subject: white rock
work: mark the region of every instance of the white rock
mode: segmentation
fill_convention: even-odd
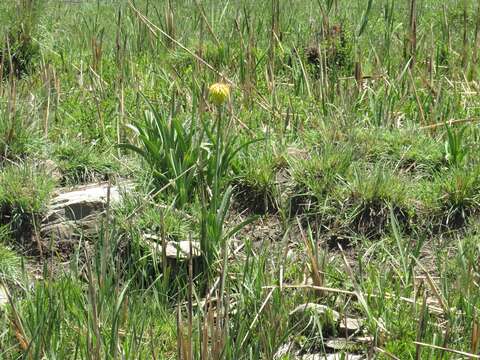
[[[47,218],[53,215],[70,220],[80,220],[96,212],[100,212],[104,210],[108,200],[109,183],[103,183],[101,184],[95,184],[87,185],[62,192],[52,199],[49,206],[49,212]],[[121,198],[121,189],[129,189],[132,185],[129,183],[125,183],[118,186],[110,186],[110,204],[114,205],[120,202]]]
[[[166,244],[166,257],[170,259],[183,260],[188,260],[190,257],[190,241],[168,241]],[[157,237],[153,235],[144,235],[144,241],[146,245],[160,257],[162,256],[162,245],[161,240]],[[201,253],[200,244],[197,242],[192,241],[192,257],[195,258],[200,257]]]
[[[348,335],[354,333],[360,329],[363,325],[363,321],[360,319],[352,318],[348,317],[342,319],[338,322],[340,334],[344,335],[346,331]]]
[[[308,303],[297,306],[293,311],[290,312],[290,316],[295,315],[304,314],[308,313],[317,315],[318,316],[322,315],[331,314],[334,321],[337,322],[340,318],[340,314],[336,311],[324,305],[313,303]]]
[[[102,218],[101,216],[107,208],[108,199],[111,205],[116,205],[122,200],[122,193],[129,190],[134,186],[129,182],[125,182],[115,186],[109,186],[109,183],[93,184],[78,187],[71,189],[60,190],[57,196],[52,199],[48,207],[47,213],[42,222],[41,231],[42,237],[52,238],[58,240],[69,240],[75,238],[79,232],[86,235],[95,235],[99,230]]]
[[[346,355],[341,353],[335,353],[325,354],[321,353],[323,354],[310,354],[304,355],[298,358],[298,359],[305,360],[341,360],[345,359],[352,360],[361,360],[366,358],[362,355],[350,354]]]

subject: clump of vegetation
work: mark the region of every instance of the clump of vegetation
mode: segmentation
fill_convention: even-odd
[[[23,108],[19,109],[12,109],[8,106],[15,102],[16,94],[13,94],[6,104],[0,104],[0,162],[7,160],[14,160],[25,159],[28,155],[41,154],[45,144],[38,131],[35,126],[35,122],[29,119],[30,114]]]
[[[36,226],[38,227],[41,214],[45,209],[55,184],[48,174],[41,172],[43,171],[28,163],[24,163],[19,165],[11,165],[3,168],[0,177],[0,220],[2,225],[8,225],[16,239],[22,239],[26,242],[31,241],[31,236]]]
[[[420,175],[430,175],[436,170],[440,170],[445,164],[445,158],[442,143],[440,140],[424,132],[420,133],[402,129],[383,129],[362,129],[355,132],[352,141],[356,146],[364,159],[369,162],[376,163],[381,161],[394,164],[397,168]]]
[[[346,146],[327,143],[314,150],[310,156],[306,159],[291,158],[292,177],[294,184],[293,194],[291,198],[291,211],[292,215],[299,214],[311,211],[314,213],[318,210],[318,206],[325,206],[324,201],[328,199],[333,193],[336,186],[344,181],[349,172],[353,159],[353,154],[350,148]]]
[[[398,221],[403,225],[408,226],[410,213],[408,204],[406,179],[400,181],[394,174],[383,168],[378,167],[370,171],[356,169],[353,173],[352,179],[349,185],[350,189],[350,200],[352,208],[351,224],[355,231],[360,233],[368,237],[373,237],[377,238],[385,234],[390,216],[390,207]]]
[[[353,55],[353,41],[351,33],[344,24],[333,24],[320,31],[318,35],[318,44],[311,44],[305,48],[305,57],[308,63],[314,66],[318,70],[325,67],[333,74],[353,75],[354,58]]]
[[[10,283],[20,283],[22,279],[22,259],[16,252],[0,242],[0,282],[2,281]],[[2,242],[8,239],[4,239],[8,236],[8,232],[3,227],[0,231],[0,239]]]
[[[281,205],[281,195],[277,184],[279,172],[281,171],[283,159],[269,150],[261,150],[253,156],[250,149],[245,152],[241,159],[237,175],[234,180],[236,187],[236,199],[241,211],[244,207],[256,214],[276,213]]]
[[[9,27],[3,31],[3,39],[0,55],[0,66],[3,72],[3,77],[7,77],[10,73],[18,78],[30,74],[34,65],[40,58],[40,47],[33,37],[35,33],[42,5],[40,0],[23,0],[17,2],[8,14],[9,16]]]
[[[62,176],[61,185],[73,185],[99,181],[105,181],[110,179],[114,174],[121,175],[121,170],[117,160],[112,156],[112,150],[98,145],[86,145],[76,141],[70,141],[67,143],[63,143],[56,147],[53,153],[54,158],[57,160],[59,170]]]

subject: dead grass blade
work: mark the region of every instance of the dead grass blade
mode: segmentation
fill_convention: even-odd
[[[431,344],[423,343],[415,341],[414,344],[439,350],[440,350],[468,357],[471,359],[480,359],[480,355],[477,355],[470,353],[449,348],[439,346]]]
[[[480,340],[480,332],[479,325],[477,317],[477,315],[475,312],[474,316],[472,328],[471,345],[471,352],[474,353],[478,353],[478,351]]]
[[[16,338],[22,351],[27,351],[29,347],[29,342],[25,333],[21,320],[9,291],[6,285],[2,279],[1,284],[5,291],[6,297],[7,295],[8,302],[11,307],[12,311],[11,324],[13,328]]]
[[[297,217],[297,221],[301,236],[304,242],[306,249],[310,265],[310,274],[312,278],[314,284],[317,288],[316,292],[318,297],[322,297],[323,295],[322,291],[318,289],[324,286],[324,277],[320,270],[320,266],[316,250],[313,246],[316,246],[305,234],[298,218]]]
[[[437,123],[425,126],[420,127],[419,129],[424,130],[429,130],[448,125],[448,126],[461,124],[468,123],[472,123],[480,121],[480,118],[474,117],[473,118],[459,119],[452,119],[445,122]]]
[[[254,326],[258,320],[260,315],[267,304],[275,289],[276,288],[272,288],[266,297],[260,308],[255,317],[250,325],[248,330],[245,335],[241,343],[240,347],[242,347],[246,340],[247,340],[251,330],[252,330]]]
[[[425,274],[427,282],[442,308],[445,314],[449,313],[449,309],[445,299],[436,285],[433,280],[429,273],[417,259],[415,259],[415,261]]]
[[[341,252],[343,261],[348,274],[356,290],[355,291],[358,300],[364,309],[368,318],[373,320],[381,330],[385,333],[388,333],[382,322],[380,321],[371,314],[370,309],[366,300],[356,280],[352,270],[349,264],[342,247],[339,243],[338,246]]]

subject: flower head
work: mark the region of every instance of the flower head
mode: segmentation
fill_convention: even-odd
[[[218,106],[222,105],[223,103],[229,99],[230,95],[230,87],[228,84],[220,83],[213,83],[209,88],[209,100],[214,104]]]

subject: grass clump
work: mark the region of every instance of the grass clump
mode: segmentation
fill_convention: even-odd
[[[41,0],[25,0],[16,3],[13,9],[9,7],[5,13],[9,19],[8,23],[9,27],[0,32],[2,36],[2,48],[0,51],[0,66],[3,72],[3,78],[7,77],[11,74],[19,78],[31,73],[36,62],[40,61],[40,47],[38,43],[34,41],[34,37],[37,30],[38,21],[42,8]]]
[[[323,205],[325,200],[329,198],[338,184],[343,182],[349,173],[353,158],[353,154],[352,149],[344,145],[336,145],[327,143],[314,150],[311,155],[307,155],[308,159],[302,159],[294,158],[290,159],[292,171],[292,177],[294,185],[293,195],[291,199],[291,210],[292,214],[299,214],[310,211],[310,208],[314,213],[317,209],[311,205]]]
[[[0,279],[6,282],[11,283],[21,283],[22,277],[22,260],[20,256],[14,251],[5,245],[0,243]],[[2,233],[0,236],[8,239],[8,231],[5,231],[5,229],[0,229]]]
[[[103,148],[99,145],[88,145],[75,141],[70,141],[57,146],[53,153],[53,157],[57,160],[58,170],[60,171],[62,179],[61,180],[62,185],[73,185],[82,184],[99,181],[106,181],[114,174],[121,174],[123,171],[120,166],[111,153],[111,149]]]
[[[359,150],[368,161],[374,163],[380,161],[390,162],[399,168],[405,171],[428,175],[445,165],[443,146],[442,142],[423,132],[418,133],[411,130],[397,129],[385,129],[377,128],[375,129],[362,129],[354,133],[353,138]]]
[[[262,149],[254,150],[253,147],[240,157],[237,173],[233,181],[236,187],[235,192],[236,201],[238,205],[247,209],[256,214],[276,213],[281,205],[281,191],[278,180],[279,173],[284,170],[285,161],[281,155],[277,155],[269,149]]]
[[[433,183],[425,184],[421,194],[426,211],[433,215],[434,221],[440,228],[453,229],[458,229],[464,226],[470,217],[475,214],[479,203],[480,186],[479,179],[479,169],[478,165],[461,168],[455,168],[436,174]]]
[[[10,165],[4,168],[0,175],[0,220],[3,225],[9,225],[15,237],[20,239],[21,238],[28,241],[29,234],[31,235],[38,223],[41,214],[45,210],[55,184],[48,174],[44,173],[31,164],[25,163],[17,165]]]
[[[365,169],[354,169],[352,178],[349,183],[349,201],[351,225],[355,231],[368,237],[378,237],[385,233],[389,220],[390,215],[389,208],[391,207],[397,220],[406,226],[409,224],[410,208],[408,202],[406,181],[399,181],[398,177],[388,169],[377,167],[369,171]]]

